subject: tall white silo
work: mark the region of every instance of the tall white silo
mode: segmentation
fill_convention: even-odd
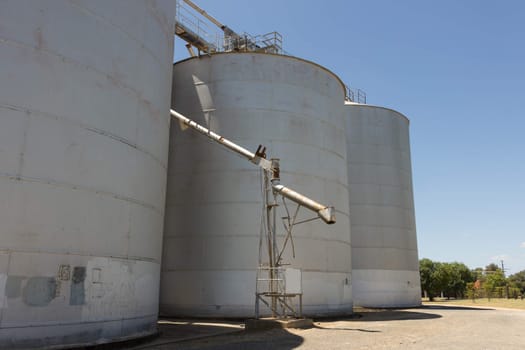
[[[53,0],[48,1],[8,0],[1,3],[0,20],[0,348],[36,348],[100,343],[142,336],[156,331],[162,235],[169,132],[169,114],[173,49],[174,0],[124,1]]]
[[[334,205],[337,210],[337,224],[328,226],[319,220],[297,226],[294,235],[296,257],[286,256],[292,267],[302,269],[303,309],[309,315],[351,313],[351,271],[345,136],[343,115],[344,87],[338,78],[323,67],[295,57],[255,53],[223,53],[184,60],[174,65],[172,104],[174,109],[249,149],[255,150],[260,143],[266,146],[268,157],[279,157],[281,164],[281,183],[323,203]],[[176,123],[172,123],[170,145],[166,215],[162,266],[160,313],[173,316],[254,317],[255,287],[262,205],[260,171],[256,166],[212,143],[192,130],[182,130]],[[311,213],[302,208],[303,217],[312,217]]]
[[[413,195],[411,163],[409,139],[409,120],[399,112],[387,108],[346,102],[346,119],[348,172],[351,225],[352,253],[352,284],[354,305],[366,307],[402,307],[421,305],[419,269]]]

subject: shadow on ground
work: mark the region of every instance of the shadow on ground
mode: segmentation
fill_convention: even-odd
[[[227,334],[237,334],[244,331],[244,325],[243,321],[210,320],[211,319],[201,320],[177,319],[159,319],[158,324],[158,333],[150,336],[126,341],[81,348],[75,350],[108,350],[113,349],[117,350],[124,349],[136,350],[143,349],[147,350],[166,349],[182,348],[179,344],[192,340],[210,337],[215,337]]]
[[[156,344],[141,347],[136,349],[153,350],[166,350],[170,349],[185,350],[201,349],[208,350],[265,350],[269,349],[284,350],[290,350],[296,348],[302,344],[304,340],[302,337],[292,334],[284,329],[272,329],[264,331],[244,331],[185,341],[177,341],[169,342],[169,340]]]
[[[423,312],[412,311],[402,310],[383,310],[385,311],[373,312],[361,312],[358,314],[362,316],[359,319],[359,321],[388,321],[411,320],[421,320],[441,318],[442,316],[438,314]]]
[[[352,331],[358,332],[373,333],[379,333],[382,331],[367,329],[359,328],[339,327],[324,327],[317,325],[312,326],[317,329],[326,330],[333,330]]]
[[[359,311],[354,311],[354,314],[347,317],[316,318],[315,321],[325,322],[348,321],[357,321],[361,322],[372,321],[386,321],[409,320],[418,320],[433,319],[442,317],[441,315],[425,312],[421,312],[409,310],[381,309],[364,309],[360,308]]]
[[[193,320],[171,319],[162,319],[158,321],[159,331],[162,337],[162,338],[182,340],[187,339],[205,336],[219,335],[227,333],[231,333],[244,330],[244,324],[242,321],[238,322],[230,322],[222,320],[212,321],[214,320]]]
[[[283,329],[272,329],[264,331],[244,331],[244,321],[209,320],[160,319],[158,323],[159,329],[159,336],[157,337],[112,345],[117,349],[140,350],[168,350],[172,349],[183,350],[197,349],[216,350],[267,349],[290,350],[296,348],[304,342],[303,338],[292,334]]]
[[[236,350],[249,349],[260,350],[264,349],[291,350],[301,345],[304,341],[303,337],[297,335],[284,329],[274,329],[251,331],[244,331],[244,321],[202,320],[165,319],[159,321],[160,336],[141,339],[135,341],[96,347],[91,349],[98,349],[162,350],[175,349]],[[495,310],[490,308],[472,307],[449,305],[425,305],[417,308],[403,309],[374,309],[356,308],[353,314],[341,317],[315,318],[314,329],[372,333],[378,333],[382,331],[370,329],[356,322],[381,322],[411,320],[425,320],[441,318],[440,314],[432,312],[433,310],[486,311]]]
[[[486,311],[495,310],[490,308],[457,306],[443,305],[425,305],[420,307],[411,309],[405,309],[401,310],[397,309],[357,309],[355,312],[353,317],[345,320],[352,321],[352,320],[365,321],[387,321],[410,320],[420,320],[441,318],[441,315],[429,312],[427,311],[436,310],[445,310]],[[343,320],[341,319],[333,319],[336,320]]]
[[[472,310],[487,311],[494,310],[496,309],[484,307],[478,307],[462,306],[442,305],[425,305],[420,308],[424,309],[445,310]]]

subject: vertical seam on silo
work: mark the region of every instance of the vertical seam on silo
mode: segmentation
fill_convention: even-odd
[[[23,177],[22,173],[25,164],[24,159],[25,161],[25,154],[27,150],[27,137],[28,129],[30,128],[31,120],[31,114],[28,110],[25,113],[26,120],[23,127],[23,133],[22,142],[19,154],[19,160],[17,169],[16,174],[17,179],[19,179]]]

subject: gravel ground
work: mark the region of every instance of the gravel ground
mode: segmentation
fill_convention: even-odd
[[[306,350],[315,349],[445,349],[525,349],[525,310],[520,310],[468,307],[440,305],[413,309],[368,311],[357,312],[354,317],[346,319],[316,320],[312,329],[276,329],[265,331],[244,331],[191,340],[168,343],[169,339],[157,338],[157,344],[143,344],[139,349],[152,350],[185,349],[233,350],[242,349],[302,349]]]

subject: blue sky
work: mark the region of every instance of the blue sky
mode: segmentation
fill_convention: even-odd
[[[291,54],[320,64],[336,73],[349,86],[366,90],[369,104],[391,107],[406,115],[411,121],[411,145],[419,256],[441,261],[461,261],[473,268],[504,260],[508,274],[525,269],[525,1],[449,0],[436,1],[424,0],[370,0],[366,1],[340,0],[313,1],[309,0],[193,0],[196,4],[238,32],[257,34],[278,31],[284,36],[284,49]],[[178,39],[175,58],[180,59],[189,56]]]

